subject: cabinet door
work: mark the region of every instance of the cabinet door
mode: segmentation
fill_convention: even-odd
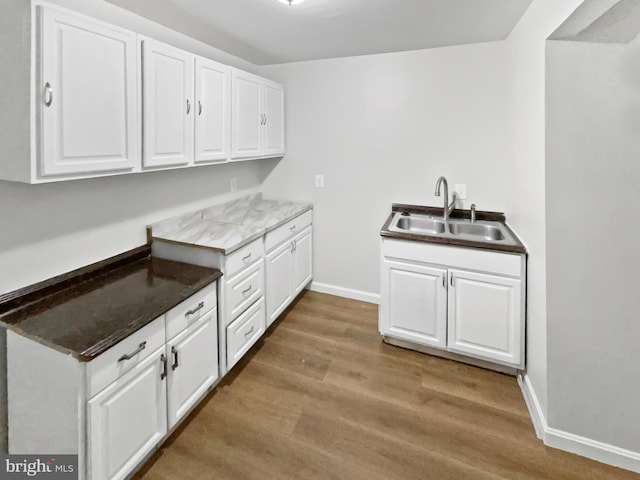
[[[257,76],[237,70],[232,70],[232,158],[236,159],[261,156],[262,152],[262,135],[264,119],[262,109],[262,80]]]
[[[293,242],[287,242],[270,253],[266,255],[266,290],[267,322],[269,326],[287,306],[293,300],[293,281],[292,277],[293,267]]]
[[[41,121],[40,127],[41,151],[40,172],[42,176],[78,174],[123,170],[130,170],[139,163],[136,138],[136,34],[99,22],[39,6],[41,23],[40,54],[42,84],[38,86]]]
[[[214,310],[173,339],[168,345],[167,357],[170,362],[168,384],[168,408],[169,428],[173,427],[200,399],[217,379],[219,375],[218,369],[217,314],[217,309]]]
[[[294,296],[298,294],[312,279],[312,231],[310,227],[308,230],[298,235],[294,240],[293,269],[293,278]]]
[[[448,344],[449,350],[512,366],[522,366],[522,351],[521,340],[523,324],[523,315],[521,307],[521,281],[513,278],[456,270],[449,270],[449,301]]]
[[[278,84],[269,82],[264,82],[264,127],[263,155],[284,155],[285,151],[284,124],[284,90],[282,86]]]
[[[165,367],[163,360],[164,346],[147,359],[88,401],[88,430],[90,471],[92,480],[109,480],[125,478],[132,468],[136,465],[151,451],[167,432],[166,381],[161,377]]]
[[[195,64],[196,73],[195,152],[195,162],[203,162],[228,159],[229,154],[229,105],[230,101],[229,84],[229,67],[197,56]]]
[[[143,167],[154,167],[187,165],[193,158],[193,56],[187,52],[152,40],[144,39],[143,44]]]
[[[395,261],[383,260],[382,265],[380,319],[380,330],[382,334],[430,346],[445,348],[447,339],[447,294],[446,279],[447,271],[443,269]]]

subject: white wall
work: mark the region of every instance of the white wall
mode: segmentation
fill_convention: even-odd
[[[550,426],[601,442],[636,452],[636,458],[640,460],[640,346],[640,300],[637,271],[640,267],[638,189],[640,179],[640,41],[629,44],[613,45],[573,42],[551,41],[547,48],[547,231],[548,313],[548,421]]]
[[[255,166],[255,162],[244,162],[239,164],[210,166],[191,169],[149,173],[40,185],[30,185],[0,181],[0,223],[2,230],[0,237],[0,294],[28,285],[123,252],[146,243],[145,225],[175,215],[223,201],[228,196],[230,180],[234,176],[244,194],[258,189],[262,181],[261,170]]]
[[[488,43],[409,52],[285,64],[261,68],[262,73],[286,84],[287,155],[266,179],[263,188],[265,194],[314,202],[315,282],[379,295],[379,232],[394,202],[441,206],[442,198],[433,195],[437,178],[446,174],[452,191],[454,183],[467,183],[469,196],[465,208],[475,201],[479,209],[504,211],[512,172],[508,149],[509,109],[506,49],[503,42]],[[314,188],[315,174],[325,174],[325,189]]]
[[[509,138],[513,176],[508,180],[507,205],[508,220],[527,247],[529,255],[527,269],[527,372],[545,417],[547,410],[547,340],[546,321],[545,174],[545,49],[546,39],[578,6],[583,0],[534,0],[525,14],[506,41],[509,54],[510,70],[509,84],[511,115]]]

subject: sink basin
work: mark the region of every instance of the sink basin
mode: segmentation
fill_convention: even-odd
[[[414,233],[431,234],[443,234],[445,231],[445,223],[428,216],[418,215],[413,215],[411,216],[397,216],[392,226],[392,230]]]
[[[466,223],[450,222],[449,227],[450,233],[454,235],[463,235],[476,236],[488,241],[497,241],[504,240],[505,236],[499,227],[484,224],[472,223]]]
[[[388,228],[391,232],[406,233],[434,237],[438,237],[452,241],[465,241],[480,242],[497,245],[517,245],[517,241],[506,227],[501,223],[496,221],[480,220],[473,223],[466,219],[459,218],[449,219],[446,223],[442,217],[429,214],[412,213],[408,215],[396,211]]]

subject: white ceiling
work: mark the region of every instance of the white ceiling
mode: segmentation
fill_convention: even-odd
[[[251,58],[246,59],[258,64],[265,64],[411,50],[505,39],[530,4],[532,0],[306,0],[299,5],[289,6],[274,0],[164,0],[168,4],[184,11],[223,35],[236,42],[239,51],[251,51]]]

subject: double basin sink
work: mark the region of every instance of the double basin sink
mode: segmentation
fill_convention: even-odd
[[[473,222],[463,219],[449,219],[445,222],[443,218],[431,215],[397,212],[390,223],[389,230],[396,232],[439,237],[483,242],[497,244],[514,245],[518,243],[502,222],[488,221],[481,221]]]

